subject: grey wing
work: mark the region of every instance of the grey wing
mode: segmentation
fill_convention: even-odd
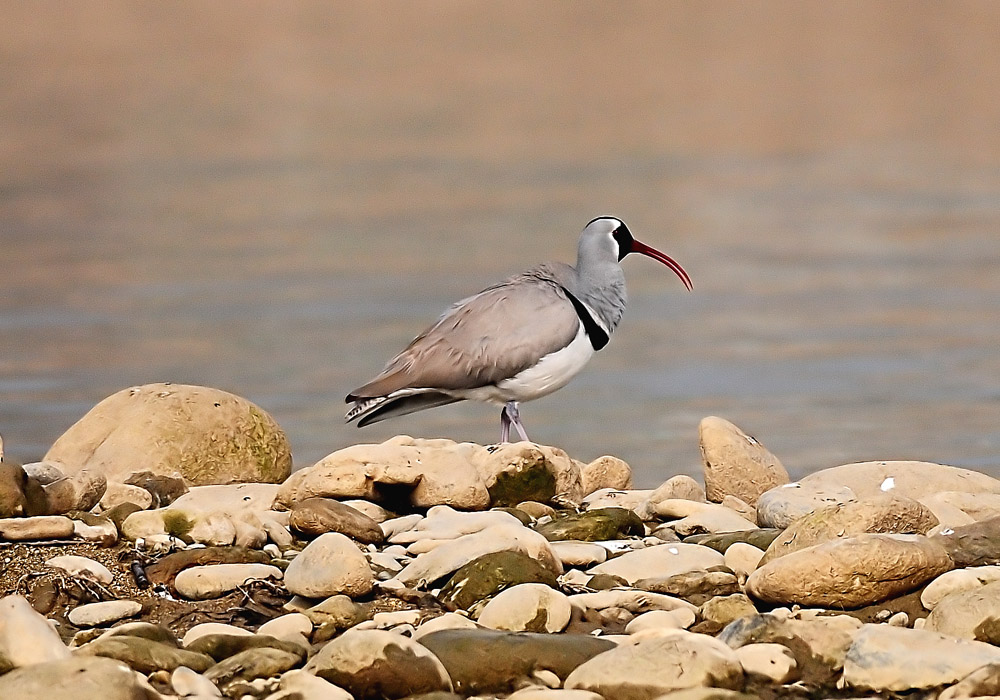
[[[536,363],[540,358],[569,344],[579,331],[580,320],[567,293],[557,281],[555,266],[541,266],[483,291],[456,304],[434,325],[412,341],[408,347],[388,363],[380,375],[348,396],[347,401],[386,395],[407,388],[466,389],[490,385],[512,376]]]

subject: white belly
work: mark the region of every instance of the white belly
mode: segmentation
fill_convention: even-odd
[[[593,347],[581,323],[577,335],[566,347],[542,357],[536,364],[505,380],[499,382],[494,386],[485,387],[453,393],[467,399],[504,403],[512,400],[520,402],[533,400],[549,394],[563,387],[582,370],[594,353]]]

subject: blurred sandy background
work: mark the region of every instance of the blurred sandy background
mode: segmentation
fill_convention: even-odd
[[[94,402],[128,385],[164,380],[212,385],[248,397],[273,414],[289,434],[298,467],[352,442],[381,440],[396,433],[488,442],[497,439],[498,410],[461,404],[358,430],[342,424],[343,400],[449,303],[544,259],[573,261],[578,230],[593,216],[614,212],[642,239],[680,260],[696,282],[692,295],[665,269],[646,259],[625,261],[632,304],[612,343],[570,387],[522,409],[531,436],[585,459],[612,452],[632,463],[641,486],[698,469],[697,420],[722,414],[761,439],[796,474],[857,459],[918,458],[1000,472],[1000,3],[984,1],[558,2],[26,2],[0,4],[0,429],[9,456],[33,461]]]

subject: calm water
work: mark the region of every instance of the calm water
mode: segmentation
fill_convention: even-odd
[[[630,461],[644,487],[680,472],[698,474],[697,423],[709,413],[727,417],[764,441],[795,475],[856,459],[919,458],[1000,473],[1000,65],[1000,6],[992,2],[912,3],[548,3],[171,3],[167,4],[26,2],[0,8],[0,84],[6,97],[0,117],[0,429],[8,454],[25,461],[39,458],[58,435],[101,398],[128,385],[157,381],[207,384],[247,396],[273,414],[290,435],[297,467],[353,442],[380,440],[397,433],[489,442],[498,437],[497,409],[462,403],[359,430],[342,424],[343,395],[368,379],[449,303],[543,259],[573,261],[578,230],[593,216],[613,212],[627,221],[637,237],[679,259],[696,283],[690,295],[669,271],[644,258],[626,260],[631,305],[613,341],[569,387],[521,410],[531,436],[586,460],[608,452]]]

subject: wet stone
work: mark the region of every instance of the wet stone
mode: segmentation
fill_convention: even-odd
[[[557,586],[556,577],[551,571],[526,554],[510,551],[502,551],[484,555],[470,562],[456,571],[442,588],[438,597],[444,604],[463,609],[469,609],[477,602],[485,599],[507,588],[524,583],[541,583],[553,588]]]
[[[384,539],[384,535],[378,524],[371,518],[358,510],[332,499],[317,497],[311,497],[298,502],[292,507],[289,522],[291,528],[305,537],[316,537],[327,532],[338,532],[362,543],[381,543]]]
[[[634,512],[623,508],[600,508],[579,513],[569,513],[557,516],[549,522],[537,525],[535,529],[550,541],[564,540],[601,541],[621,539],[631,536],[643,536],[645,532],[642,522]]]

